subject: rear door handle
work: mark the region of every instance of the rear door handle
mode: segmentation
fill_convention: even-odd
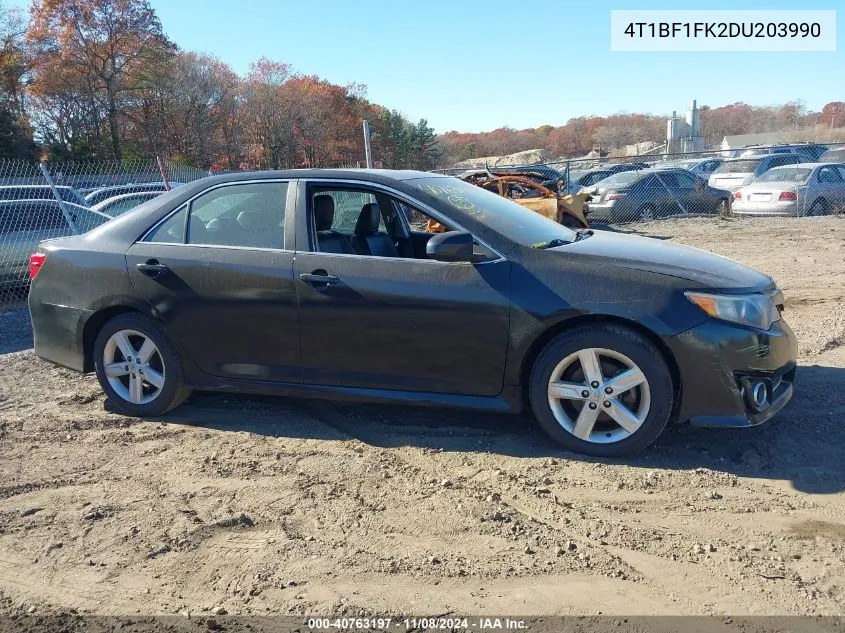
[[[336,285],[340,281],[338,277],[333,275],[330,275],[324,271],[316,271],[312,273],[302,273],[298,276],[300,280],[316,287],[323,287]]]
[[[166,265],[160,263],[155,259],[150,259],[145,262],[136,264],[136,269],[144,275],[155,279],[166,273],[170,270]]]

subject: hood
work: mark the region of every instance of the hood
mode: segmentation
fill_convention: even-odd
[[[756,270],[725,257],[695,248],[646,237],[599,230],[595,230],[592,236],[570,244],[550,250],[568,254],[601,258],[603,262],[615,267],[638,270],[672,276],[694,282],[704,288],[737,291],[758,291],[773,284],[773,279]]]

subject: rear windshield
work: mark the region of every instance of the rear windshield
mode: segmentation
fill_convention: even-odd
[[[811,173],[811,169],[796,167],[778,167],[769,170],[756,179],[757,182],[794,182],[801,183],[806,181]]]
[[[604,188],[615,188],[628,186],[644,176],[642,171],[626,171],[614,174],[602,180],[600,184]]]
[[[747,159],[727,161],[718,167],[714,171],[715,174],[722,173],[753,173],[759,164],[761,159],[756,158],[754,159]]]

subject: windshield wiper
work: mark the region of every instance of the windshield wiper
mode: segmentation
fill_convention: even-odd
[[[532,245],[533,248],[542,249],[554,248],[572,243],[559,238],[556,238],[552,240],[547,242],[542,242]]]
[[[532,245],[533,248],[540,249],[545,249],[554,248],[576,242],[582,239],[589,237],[594,234],[593,229],[579,229],[575,231],[575,239],[570,242],[559,238],[553,239],[547,242],[540,242]]]

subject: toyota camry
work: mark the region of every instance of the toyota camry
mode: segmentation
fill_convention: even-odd
[[[421,172],[376,170],[296,170],[231,174],[203,179],[170,191],[85,234],[42,242],[30,260],[30,307],[37,356],[81,372],[95,372],[114,409],[130,416],[158,416],[181,404],[194,389],[461,407],[515,413],[528,406],[545,432],[565,448],[602,457],[639,451],[654,441],[670,421],[717,427],[751,426],[771,418],[792,398],[797,343],[781,316],[784,299],[770,277],[738,263],[697,249],[619,233],[569,229],[494,193],[450,177]],[[426,233],[431,222],[442,224],[444,232]]]

